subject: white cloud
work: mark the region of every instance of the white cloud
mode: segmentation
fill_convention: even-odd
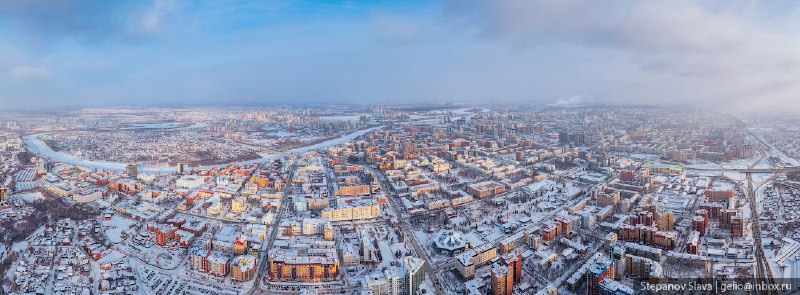
[[[160,31],[167,17],[168,17],[179,8],[176,0],[156,0],[151,8],[144,12],[138,24],[137,30],[144,33],[152,33]]]
[[[39,1],[0,1],[0,16],[9,25],[0,27],[0,72],[0,101],[22,105],[60,100],[85,104],[140,100],[144,103],[246,102],[315,102],[432,101],[520,103],[584,103],[681,104],[749,110],[760,108],[800,112],[800,29],[799,2],[733,0],[721,2],[676,0],[613,0],[600,3],[574,0],[445,0],[443,8],[433,3],[387,6],[357,2],[323,5],[311,2],[283,1],[271,4],[206,2],[184,3],[179,0],[118,1],[101,6],[92,1],[57,1],[64,5],[34,5]],[[38,53],[23,46],[30,38],[50,45]],[[21,84],[17,79],[48,78]],[[39,65],[32,67],[10,70],[15,65]]]
[[[445,0],[444,13],[460,26],[477,31],[476,37],[521,47],[573,46],[589,52],[585,62],[585,71],[591,72],[593,67],[609,55],[622,56],[624,62],[613,68],[599,71],[599,75],[618,76],[613,80],[609,80],[602,90],[605,99],[630,103],[652,102],[657,104],[686,103],[709,106],[782,105],[800,111],[800,87],[786,81],[800,81],[800,48],[798,32],[784,29],[798,26],[796,3],[784,2],[780,13],[768,3],[747,1],[727,1],[720,7],[714,7],[712,3],[682,0],[654,1],[618,0],[594,4],[576,0],[549,1],[529,0],[509,0],[505,1],[475,0],[467,1]],[[637,72],[622,74],[620,69],[633,67]],[[574,80],[576,88],[589,81]]]
[[[586,104],[594,102],[593,101],[593,100],[584,96],[580,95],[569,96],[571,97],[562,98],[558,99],[554,104],[554,105],[559,106],[578,106],[582,104]]]
[[[12,69],[10,72],[11,77],[15,79],[24,80],[42,79],[50,77],[50,71],[44,68],[23,66],[19,66]]]
[[[385,13],[378,13],[372,16],[372,25],[378,37],[391,43],[396,44],[405,44],[418,42],[422,41],[425,33],[418,23],[417,23],[412,19],[408,19],[398,16]]]

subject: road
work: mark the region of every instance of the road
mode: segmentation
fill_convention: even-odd
[[[747,173],[747,194],[750,201],[751,214],[753,217],[752,225],[754,249],[754,253],[756,260],[756,272],[755,279],[764,279],[767,283],[774,284],[775,282],[768,262],[763,250],[763,244],[761,238],[761,231],[760,233],[761,224],[758,217],[756,192],[757,188],[753,186],[752,179],[752,173]],[[775,291],[763,291],[762,294],[776,294]]]
[[[774,284],[773,276],[767,259],[763,251],[763,244],[761,238],[761,224],[758,212],[758,206],[757,189],[768,182],[778,174],[774,175],[766,181],[759,184],[758,187],[754,187],[751,174],[756,173],[754,167],[765,158],[767,152],[763,150],[760,154],[759,160],[756,161],[747,168],[751,171],[745,171],[747,178],[747,189],[745,190],[746,196],[749,200],[752,220],[751,224],[754,247],[754,254],[756,262],[756,270],[755,279],[762,279],[767,281],[765,282]],[[762,291],[762,294],[773,294],[775,291]],[[775,174],[782,169],[766,169],[769,170],[776,170]]]
[[[761,224],[759,219],[757,191],[760,187],[769,182],[781,173],[797,171],[800,171],[800,167],[796,166],[783,167],[779,168],[772,167],[768,168],[755,168],[755,166],[763,160],[767,155],[767,151],[771,150],[764,142],[759,140],[764,145],[765,149],[760,151],[759,158],[746,168],[687,168],[690,170],[729,172],[738,172],[746,174],[746,187],[742,189],[748,201],[750,208],[752,221],[751,224],[754,248],[755,264],[755,279],[763,279],[768,283],[774,283],[773,275],[770,268],[769,263],[763,251],[763,245],[761,237]],[[770,173],[775,174],[765,181],[760,183],[756,186],[753,186],[752,173]],[[774,291],[765,291],[761,294],[774,294]],[[738,181],[737,186],[741,185]]]
[[[284,190],[279,211],[271,227],[271,231],[267,243],[263,244],[259,256],[259,261],[260,265],[255,276],[258,281],[251,289],[244,293],[248,295],[259,294],[297,294],[299,290],[305,288],[314,289],[320,294],[351,294],[359,289],[358,288],[345,286],[336,286],[334,282],[328,285],[317,283],[313,283],[305,285],[291,283],[283,285],[271,285],[266,275],[268,272],[268,253],[277,238],[278,232],[278,227],[284,215],[288,214],[287,210],[290,210],[289,197],[292,193],[294,187],[287,182]],[[287,179],[292,180],[296,166],[296,164],[289,168],[289,172]],[[285,287],[289,290],[280,290]]]
[[[800,171],[800,166],[785,166],[787,167],[771,168],[716,168],[711,168],[687,167],[688,170],[706,171],[727,172],[755,173],[773,174],[777,173],[796,172]]]
[[[267,261],[269,249],[271,249],[274,242],[277,237],[278,230],[278,226],[280,223],[284,214],[284,210],[288,207],[288,197],[292,189],[292,185],[286,184],[277,216],[271,226],[270,231],[270,235],[266,244],[262,244],[262,248],[259,252],[259,256],[258,260],[260,264],[254,278],[259,281],[245,294],[250,295],[257,291],[269,290],[264,284],[267,279],[266,277],[262,278],[268,265]],[[288,180],[292,179],[294,172],[295,166],[294,164],[289,170]]]
[[[425,270],[433,285],[437,294],[446,294],[439,279],[436,275],[436,271],[435,267],[431,262],[423,248],[420,246],[413,233],[409,228],[408,221],[403,218],[395,203],[395,198],[389,197],[389,206],[392,210],[399,221],[400,227],[404,234],[407,240],[411,241],[411,243],[417,255],[425,260]],[[389,195],[388,186],[388,181],[383,174],[377,171],[373,167],[368,167],[371,173],[379,175],[381,190]]]

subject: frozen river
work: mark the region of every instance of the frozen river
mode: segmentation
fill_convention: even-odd
[[[102,161],[83,159],[62,151],[55,151],[49,147],[46,143],[38,138],[38,137],[49,133],[41,133],[23,136],[23,140],[29,151],[37,156],[49,158],[54,161],[87,168],[92,169],[101,169],[111,171],[124,171],[126,163],[107,161]],[[262,162],[270,160],[283,155],[295,153],[302,153],[313,150],[338,145],[352,140],[373,130],[383,128],[383,126],[378,126],[367,129],[356,131],[341,137],[336,138],[312,145],[293,149],[280,154],[262,154],[260,158],[247,161],[232,162],[232,163],[243,164]],[[140,166],[139,169],[142,173],[171,173],[175,172],[175,167],[169,166]],[[201,168],[223,167],[231,163],[217,165],[200,167]]]

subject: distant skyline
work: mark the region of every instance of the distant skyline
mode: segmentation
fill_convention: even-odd
[[[163,0],[149,1],[22,1],[0,0],[0,108],[107,106],[344,103],[413,103],[417,102],[582,104],[587,103],[659,105],[679,104],[721,108],[732,111],[800,112],[800,10],[796,1],[609,1],[455,0],[433,1],[298,1],[239,2]]]

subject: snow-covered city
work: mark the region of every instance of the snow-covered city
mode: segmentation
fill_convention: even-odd
[[[800,1],[706,0],[591,1],[571,0],[113,0],[0,0],[0,295],[713,295],[800,295],[800,29]]]
[[[594,107],[506,107],[451,105],[302,107],[281,109],[124,108],[44,114],[3,114],[0,138],[2,189],[2,291],[11,294],[612,294],[633,294],[637,281],[670,278],[790,278],[800,275],[800,229],[795,211],[800,195],[800,167],[782,139],[796,136],[793,121],[745,120],[724,114],[672,109]],[[229,162],[177,161],[208,156],[208,148],[224,155],[239,150],[256,158],[232,158]],[[329,117],[332,108],[348,116]],[[142,136],[154,136],[145,145]]]

